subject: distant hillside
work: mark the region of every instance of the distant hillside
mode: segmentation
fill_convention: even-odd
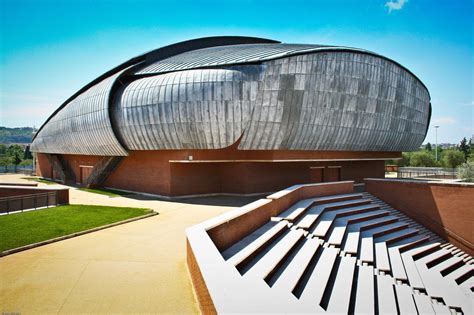
[[[29,127],[12,128],[4,127],[0,126],[0,143],[2,144],[21,143],[30,143],[32,138],[32,136],[33,128]]]

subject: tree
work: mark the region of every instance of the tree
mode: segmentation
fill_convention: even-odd
[[[432,151],[432,147],[430,143],[431,142],[428,142],[425,147],[425,151],[426,150],[431,152]]]
[[[455,168],[465,162],[465,158],[463,152],[462,152],[458,150],[446,150],[443,154],[442,161],[443,165],[448,168]]]
[[[464,155],[466,161],[469,156],[470,156],[471,143],[468,144],[466,137],[464,137],[461,141],[459,147],[459,149]]]
[[[410,166],[419,167],[431,167],[436,166],[436,162],[432,154],[429,153],[425,151],[418,151],[413,153],[412,153],[410,157]]]
[[[10,157],[0,157],[0,166],[5,166],[5,167],[12,164],[11,159]]]
[[[461,179],[468,182],[474,182],[474,162],[466,162],[458,167],[457,177]]]
[[[8,147],[6,151],[6,156],[10,158],[13,164],[16,165],[20,164],[24,155],[24,152],[22,146],[15,144],[13,144]]]
[[[4,155],[6,153],[7,147],[5,144],[0,144],[0,155]]]
[[[29,145],[25,147],[24,153],[23,160],[29,160],[33,159],[33,158],[32,154],[30,150],[30,146]]]
[[[398,165],[400,167],[410,166],[410,162],[411,154],[410,152],[403,152],[402,154],[402,158],[396,161],[396,165]]]

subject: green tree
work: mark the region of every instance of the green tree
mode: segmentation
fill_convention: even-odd
[[[24,153],[23,160],[29,160],[33,159],[33,158],[32,154],[30,150],[30,146],[26,146],[25,151],[24,149]]]
[[[466,138],[464,137],[461,141],[459,147],[459,149],[464,155],[466,161],[469,156],[470,156],[471,150],[471,144],[470,142],[468,143]]]
[[[0,155],[4,155],[6,153],[7,147],[5,144],[0,144]]]
[[[445,167],[450,168],[455,168],[465,162],[465,158],[463,152],[462,152],[458,150],[445,150],[445,152],[443,152],[442,162]]]
[[[33,164],[33,160],[31,159],[26,159],[24,160],[18,165],[23,166],[28,166]]]
[[[410,160],[412,153],[408,152],[403,152],[402,154],[402,158],[396,161],[396,165],[398,165],[400,167],[410,166]]]
[[[10,157],[4,156],[5,157],[0,157],[0,166],[7,166],[12,164],[11,159]]]
[[[426,150],[431,152],[432,151],[432,147],[430,143],[431,142],[428,142],[425,147],[425,151]]]
[[[8,147],[6,151],[6,156],[10,158],[13,164],[16,165],[20,164],[24,155],[24,151],[21,145],[13,144]]]
[[[429,153],[425,151],[418,151],[412,153],[410,159],[410,166],[417,167],[432,167],[436,166],[436,162],[432,154]]]
[[[457,174],[458,178],[468,182],[474,182],[474,162],[466,162],[458,167]]]

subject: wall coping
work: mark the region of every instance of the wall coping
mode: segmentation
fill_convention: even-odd
[[[427,185],[434,186],[456,186],[470,188],[474,188],[474,183],[462,182],[435,181],[431,180],[424,180],[402,179],[392,179],[372,178],[365,178],[362,180],[367,181],[389,182],[399,182],[417,184]]]
[[[65,190],[69,190],[69,187],[45,187],[29,186],[25,186],[5,185],[0,185],[0,190],[3,189],[8,189],[27,190],[37,190],[37,191],[41,190],[60,191]]]

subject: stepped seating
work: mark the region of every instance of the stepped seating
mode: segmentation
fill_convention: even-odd
[[[268,223],[222,252],[224,260],[239,270],[243,278],[253,281],[262,281],[276,293],[292,295],[302,312],[355,313],[398,313],[405,314],[428,313],[472,313],[474,274],[472,257],[446,242],[425,228],[383,202],[366,193],[304,199],[293,204],[288,209],[273,217]]]

